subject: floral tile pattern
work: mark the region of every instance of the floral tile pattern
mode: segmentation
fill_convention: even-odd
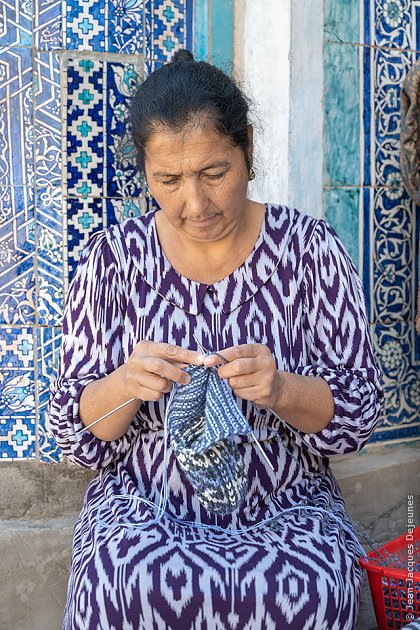
[[[2,402],[0,409],[0,459],[23,459],[35,457],[36,442],[35,437],[35,396],[34,373],[34,343],[32,327],[13,328],[0,326],[0,364],[2,368],[0,375],[0,398]]]
[[[32,93],[32,60],[30,48],[16,48],[10,47],[6,49],[0,49],[0,186],[32,185],[33,181],[33,157],[32,118],[33,114]]]
[[[50,462],[56,462],[62,460],[61,452],[51,434],[49,427],[48,415],[49,389],[51,384],[55,378],[58,365],[61,342],[61,332],[59,328],[49,327],[38,328],[37,335],[37,340],[38,344],[37,351],[37,379],[38,415],[39,420],[37,429],[38,431],[37,435],[39,448],[39,454],[41,461]]]
[[[364,25],[366,47],[363,82],[365,89],[363,147],[368,159],[363,162],[364,170],[369,169],[368,181],[372,186],[363,198],[364,230],[363,247],[365,260],[370,259],[369,273],[365,273],[365,284],[368,296],[369,318],[373,322],[375,350],[384,375],[385,406],[379,429],[375,432],[374,440],[389,439],[408,439],[420,436],[420,376],[419,343],[414,328],[414,317],[417,289],[415,283],[418,263],[420,210],[410,199],[404,189],[400,172],[400,97],[402,84],[418,56],[417,34],[420,30],[419,3],[402,0],[365,2]]]
[[[0,324],[17,325],[24,325],[35,321],[35,290],[34,261],[35,241],[33,191],[31,187],[22,186],[14,187],[0,187]]]
[[[33,3],[34,19],[34,44],[36,50],[58,50],[62,48],[62,0],[38,0]]]

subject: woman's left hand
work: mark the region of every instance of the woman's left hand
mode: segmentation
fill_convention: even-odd
[[[226,359],[227,363],[222,364],[222,359],[215,354],[205,357],[204,364],[207,368],[219,365],[218,372],[219,376],[227,380],[235,395],[245,400],[249,400],[259,407],[275,408],[282,392],[282,381],[281,376],[277,368],[272,354],[268,347],[262,344],[244,344],[220,350],[220,355]]]

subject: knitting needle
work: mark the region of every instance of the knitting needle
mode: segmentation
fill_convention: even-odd
[[[261,453],[273,471],[274,472],[275,470],[267,455],[264,451],[253,432],[251,432],[252,437],[253,436],[255,443],[259,449]]]
[[[79,430],[75,432],[75,436],[89,429],[93,426],[105,419],[111,415],[137,399],[134,397],[120,405],[93,422]]]
[[[194,338],[197,344],[204,355],[207,355],[208,353],[209,352],[205,350],[201,343],[200,343],[195,335],[193,335]]]

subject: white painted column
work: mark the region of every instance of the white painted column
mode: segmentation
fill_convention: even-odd
[[[290,68],[289,60],[291,21],[291,0],[235,0],[235,13],[234,62],[240,81],[243,81],[245,92],[253,99],[256,118],[254,133],[254,164],[257,177],[250,185],[249,191],[251,199],[279,203],[288,203],[289,189],[288,173],[289,169],[289,136]]]
[[[323,134],[324,114],[323,93],[324,89],[323,58],[323,39],[324,19],[323,0],[293,0],[291,16],[291,51],[290,60],[291,66],[289,160],[289,204],[302,212],[318,217],[323,217]]]
[[[324,18],[323,0],[235,0],[234,64],[239,78],[243,80],[245,91],[254,99],[257,122],[255,131],[256,165],[257,178],[250,186],[250,197],[257,200],[285,203],[311,215],[321,217],[323,213],[323,25]]]

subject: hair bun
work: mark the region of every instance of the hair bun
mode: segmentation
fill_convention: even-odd
[[[188,50],[186,49],[179,49],[175,54],[173,58],[172,57],[172,62],[194,62],[194,57],[192,53]]]

